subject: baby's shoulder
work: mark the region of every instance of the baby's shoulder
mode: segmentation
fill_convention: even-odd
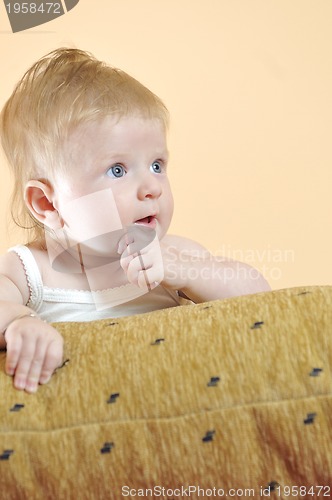
[[[10,278],[20,277],[22,274],[24,277],[24,269],[19,257],[14,251],[8,251],[8,252],[0,256],[0,274],[6,276]]]
[[[29,296],[29,290],[26,278],[26,275],[23,264],[18,255],[14,251],[10,251],[0,257],[0,287],[1,291],[6,291],[6,294],[10,294],[13,287],[18,290],[24,299]]]
[[[28,277],[35,276],[42,271],[43,265],[47,258],[47,253],[38,242],[25,245],[18,245],[9,249],[6,254],[0,256],[0,275],[6,277],[16,285],[22,293],[23,296],[31,294],[29,293]]]

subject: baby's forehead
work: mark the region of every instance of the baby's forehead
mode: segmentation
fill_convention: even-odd
[[[69,134],[69,139],[79,139],[95,133],[102,134],[108,134],[115,133],[120,130],[123,131],[132,131],[135,127],[142,128],[148,128],[162,134],[166,134],[167,129],[164,123],[159,117],[151,116],[146,116],[143,114],[136,113],[132,114],[118,115],[118,114],[102,116],[92,120],[88,120],[78,124],[73,125]]]
[[[120,117],[111,115],[98,120],[91,121],[81,124],[74,128],[64,144],[64,156],[72,161],[77,160],[83,157],[97,157],[101,159],[115,153],[125,153],[134,149],[142,149],[153,150],[163,156],[167,155],[167,143],[166,130],[161,120],[154,118],[149,118],[133,115],[128,115]]]

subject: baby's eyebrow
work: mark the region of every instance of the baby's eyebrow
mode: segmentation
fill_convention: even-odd
[[[124,152],[126,151],[113,150],[109,150],[98,159],[98,163],[104,165],[102,166],[107,166],[111,165],[115,163],[125,163],[128,159],[130,159],[132,155],[132,151]],[[156,159],[161,159],[164,161],[169,161],[169,151],[166,149],[159,149],[161,150],[156,149],[155,151],[152,150],[150,155],[151,161],[158,160]]]
[[[164,158],[168,159],[169,157],[169,151],[167,150],[161,150],[163,151],[158,151],[155,153],[156,157],[160,158]]]
[[[125,153],[117,151],[110,151],[106,153],[99,159],[103,162],[108,163],[120,162],[126,159],[129,155],[128,153]]]

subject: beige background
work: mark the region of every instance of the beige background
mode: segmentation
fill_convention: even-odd
[[[273,288],[315,284],[332,284],[331,188],[332,144],[332,2],[328,0],[105,0],[80,0],[79,4],[67,14],[54,21],[24,32],[12,34],[3,3],[0,7],[0,62],[1,66],[0,107],[5,101],[17,80],[36,59],[59,46],[75,46],[90,51],[100,58],[129,72],[164,99],[172,118],[170,137],[171,162],[170,173],[176,205],[171,231],[198,240],[214,253],[227,255],[250,263],[262,270]],[[10,183],[5,162],[1,157],[0,252],[21,239],[8,224],[8,198]]]

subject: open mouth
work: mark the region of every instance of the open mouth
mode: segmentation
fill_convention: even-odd
[[[149,216],[136,220],[135,223],[136,224],[142,225],[150,227],[155,227],[156,223],[156,219],[155,216],[151,215],[153,216]]]

